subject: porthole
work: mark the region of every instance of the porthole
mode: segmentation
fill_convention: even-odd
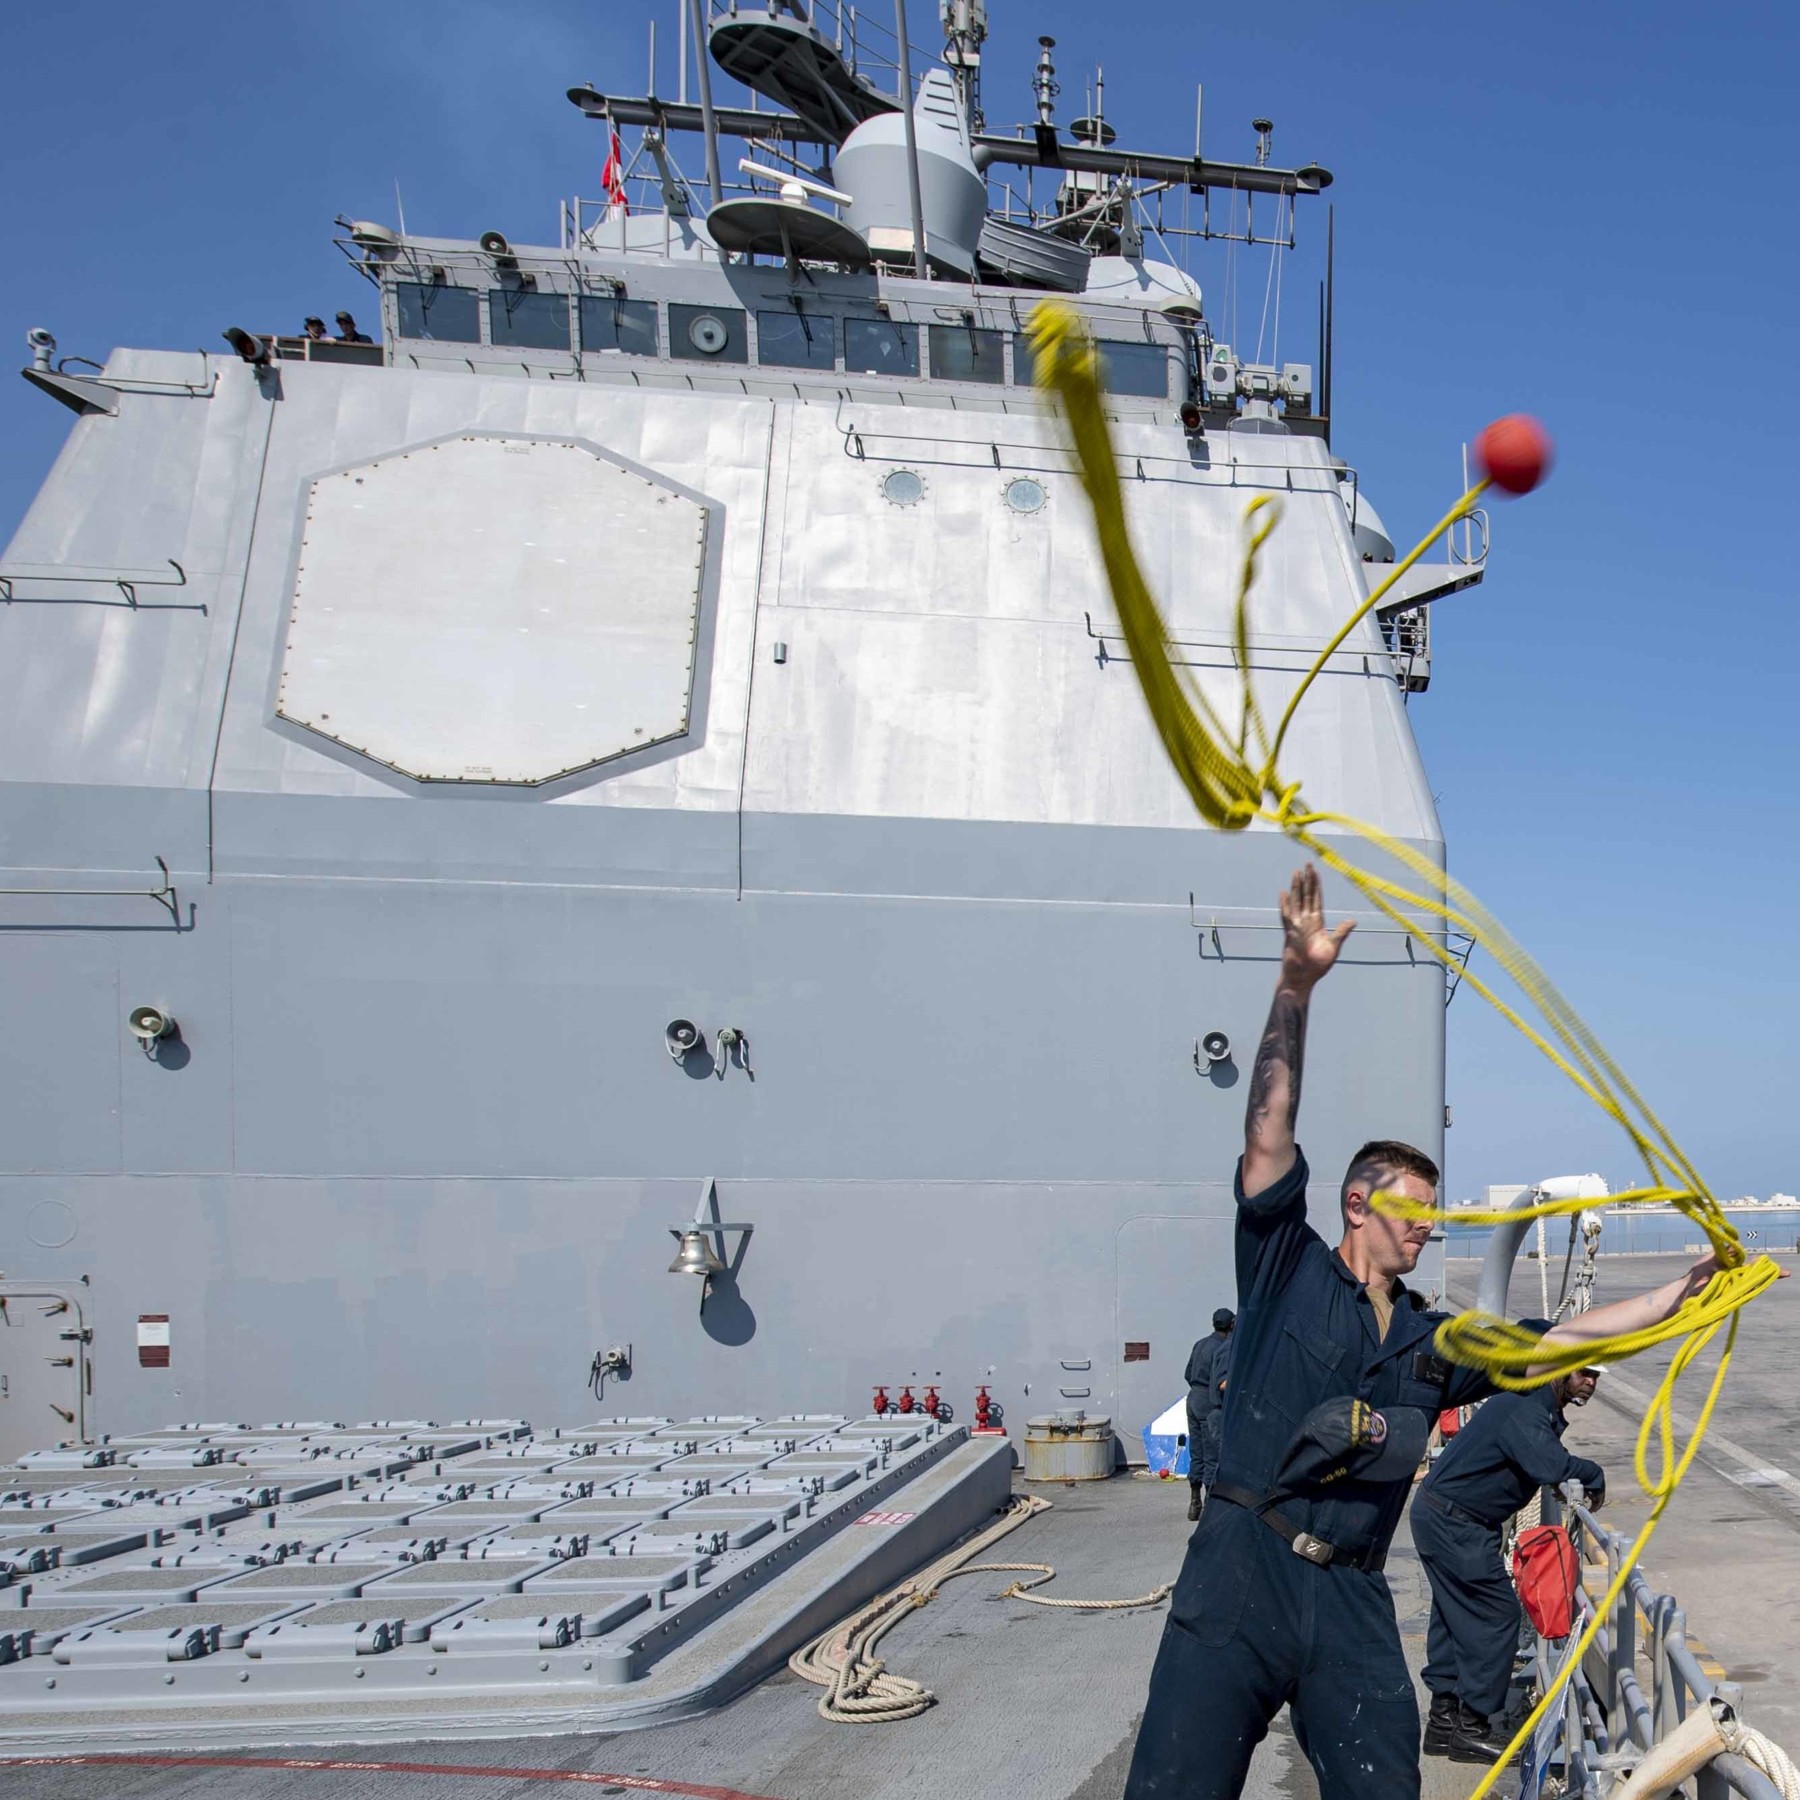
[[[1030,515],[1039,512],[1047,505],[1047,491],[1041,483],[1029,477],[1021,477],[1008,482],[1003,491],[1004,502],[1013,512]]]
[[[709,356],[719,355],[728,346],[729,333],[725,324],[712,314],[702,314],[689,321],[688,332],[690,341],[696,349]]]
[[[900,468],[889,472],[882,478],[881,489],[883,497],[889,504],[900,507],[917,506],[926,491],[923,479],[915,470]]]

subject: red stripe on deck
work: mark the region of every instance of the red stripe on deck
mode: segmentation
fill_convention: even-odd
[[[311,1772],[366,1772],[601,1785],[636,1791],[686,1796],[693,1800],[770,1800],[738,1789],[649,1776],[547,1768],[518,1768],[389,1761],[137,1754],[79,1755],[0,1759],[0,1768],[102,1766],[106,1767],[221,1768]]]

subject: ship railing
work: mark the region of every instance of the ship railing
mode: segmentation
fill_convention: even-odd
[[[1633,1566],[1578,1669],[1525,1750],[1521,1800],[1537,1800],[1548,1793],[1548,1771],[1560,1769],[1560,1793],[1568,1799],[1599,1800],[1618,1789],[1652,1746],[1662,1743],[1695,1709],[1719,1703],[1741,1720],[1742,1692],[1738,1684],[1708,1676],[1687,1637],[1687,1615],[1675,1596],[1653,1591],[1640,1567]],[[1604,1527],[1586,1507],[1573,1503],[1565,1512],[1580,1558],[1581,1580],[1573,1638],[1592,1620],[1595,1607],[1618,1576],[1631,1540]],[[1735,1794],[1750,1800],[1782,1800],[1779,1787],[1740,1755],[1718,1754],[1694,1776],[1696,1800],[1720,1800]],[[1567,1645],[1536,1641],[1537,1676],[1541,1691],[1554,1677]],[[1558,1505],[1546,1490],[1542,1517],[1551,1523]]]
[[[634,157],[623,177],[628,203],[623,209],[610,197],[590,198],[579,196],[561,201],[561,249],[567,254],[595,251],[660,260],[671,256],[681,235],[675,215],[668,212],[659,173],[640,170]],[[695,182],[682,170],[682,183],[687,190],[690,219],[703,222],[709,206],[705,182]],[[721,195],[726,198],[749,195],[770,197],[770,185],[722,178]],[[649,241],[629,231],[629,222],[649,218],[661,221],[662,238]],[[782,145],[759,145],[758,155],[769,160],[796,161]]]
[[[904,460],[910,464],[946,467],[978,467],[989,461],[994,469],[1019,473],[1073,474],[1078,466],[1074,450],[1058,441],[1008,439],[997,428],[982,438],[934,432],[923,419],[889,426],[885,410],[871,414],[841,398],[834,421],[845,456],[853,460]],[[1233,445],[1215,461],[1204,441],[1177,453],[1127,452],[1119,460],[1126,480],[1286,493],[1356,492],[1356,470],[1238,456]],[[1030,396],[1033,411],[1042,408],[1034,390],[1014,387],[1006,392]]]
[[[664,174],[647,148],[650,133],[646,130],[626,157],[619,179],[626,204],[621,207],[616,196],[589,198],[578,195],[561,202],[561,246],[566,253],[589,250],[658,255],[656,245],[629,241],[627,220],[659,217],[664,224],[662,255],[670,254],[677,232],[669,204]],[[817,169],[777,135],[764,139],[751,134],[743,139],[760,163],[816,178]],[[664,157],[684,194],[688,217],[704,218],[710,204],[707,186],[683,169],[674,144],[664,144]],[[721,168],[720,197],[773,196],[771,179],[737,180],[735,168]]]
[[[1476,509],[1466,517],[1460,534],[1453,529],[1446,540],[1450,560],[1466,566],[1471,566],[1485,562],[1489,551],[1490,533],[1489,517],[1485,509]]]
[[[716,21],[778,11],[809,24],[819,37],[833,45],[853,76],[859,76],[888,93],[899,94],[899,40],[892,26],[882,22],[882,0],[872,0],[860,7],[843,0],[708,0],[707,21],[709,30]],[[912,45],[915,60],[919,56],[921,45]],[[885,9],[891,18],[891,5]]]

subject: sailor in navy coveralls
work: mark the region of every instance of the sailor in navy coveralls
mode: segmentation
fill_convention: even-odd
[[[1352,925],[1327,930],[1316,869],[1298,871],[1280,904],[1285,940],[1274,999],[1254,1067],[1236,1187],[1238,1304],[1217,1483],[1187,1550],[1160,1646],[1126,1789],[1127,1800],[1234,1800],[1243,1787],[1252,1753],[1283,1703],[1327,1800],[1405,1800],[1419,1794],[1420,1715],[1382,1568],[1434,1415],[1492,1391],[1483,1375],[1441,1361],[1431,1341],[1441,1319],[1398,1279],[1413,1270],[1431,1227],[1375,1212],[1369,1197],[1380,1190],[1435,1204],[1437,1167],[1418,1149],[1381,1139],[1358,1151],[1340,1188],[1343,1236],[1334,1252],[1306,1222],[1307,1166],[1294,1139],[1311,990],[1333,966]],[[1715,1265],[1709,1255],[1676,1283],[1566,1321],[1545,1341],[1573,1343],[1663,1320],[1706,1284]]]
[[[1432,1598],[1423,1681],[1432,1696],[1423,1749],[1459,1761],[1493,1761],[1511,1735],[1498,1720],[1508,1696],[1520,1622],[1520,1602],[1501,1555],[1504,1525],[1540,1489],[1578,1481],[1594,1507],[1604,1502],[1605,1478],[1602,1466],[1565,1449],[1566,1405],[1583,1406],[1595,1391],[1600,1370],[1588,1367],[1528,1392],[1503,1393],[1484,1404],[1438,1459],[1412,1502],[1410,1532],[1431,1586]]]
[[[1213,1333],[1193,1346],[1184,1372],[1189,1391],[1186,1406],[1190,1469],[1189,1478],[1191,1494],[1188,1516],[1190,1522],[1200,1518],[1204,1490],[1216,1476],[1220,1445],[1220,1410],[1234,1316],[1230,1309],[1220,1308],[1213,1313]]]

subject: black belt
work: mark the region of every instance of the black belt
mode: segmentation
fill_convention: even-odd
[[[1222,1499],[1252,1513],[1284,1539],[1295,1554],[1318,1566],[1341,1566],[1378,1573],[1385,1566],[1386,1548],[1357,1553],[1344,1550],[1299,1527],[1274,1507],[1272,1500],[1231,1484],[1215,1483],[1208,1491],[1209,1497]]]
[[[1436,1494],[1429,1487],[1422,1487],[1419,1492],[1420,1499],[1451,1517],[1489,1532],[1499,1532],[1502,1525],[1485,1520]]]

